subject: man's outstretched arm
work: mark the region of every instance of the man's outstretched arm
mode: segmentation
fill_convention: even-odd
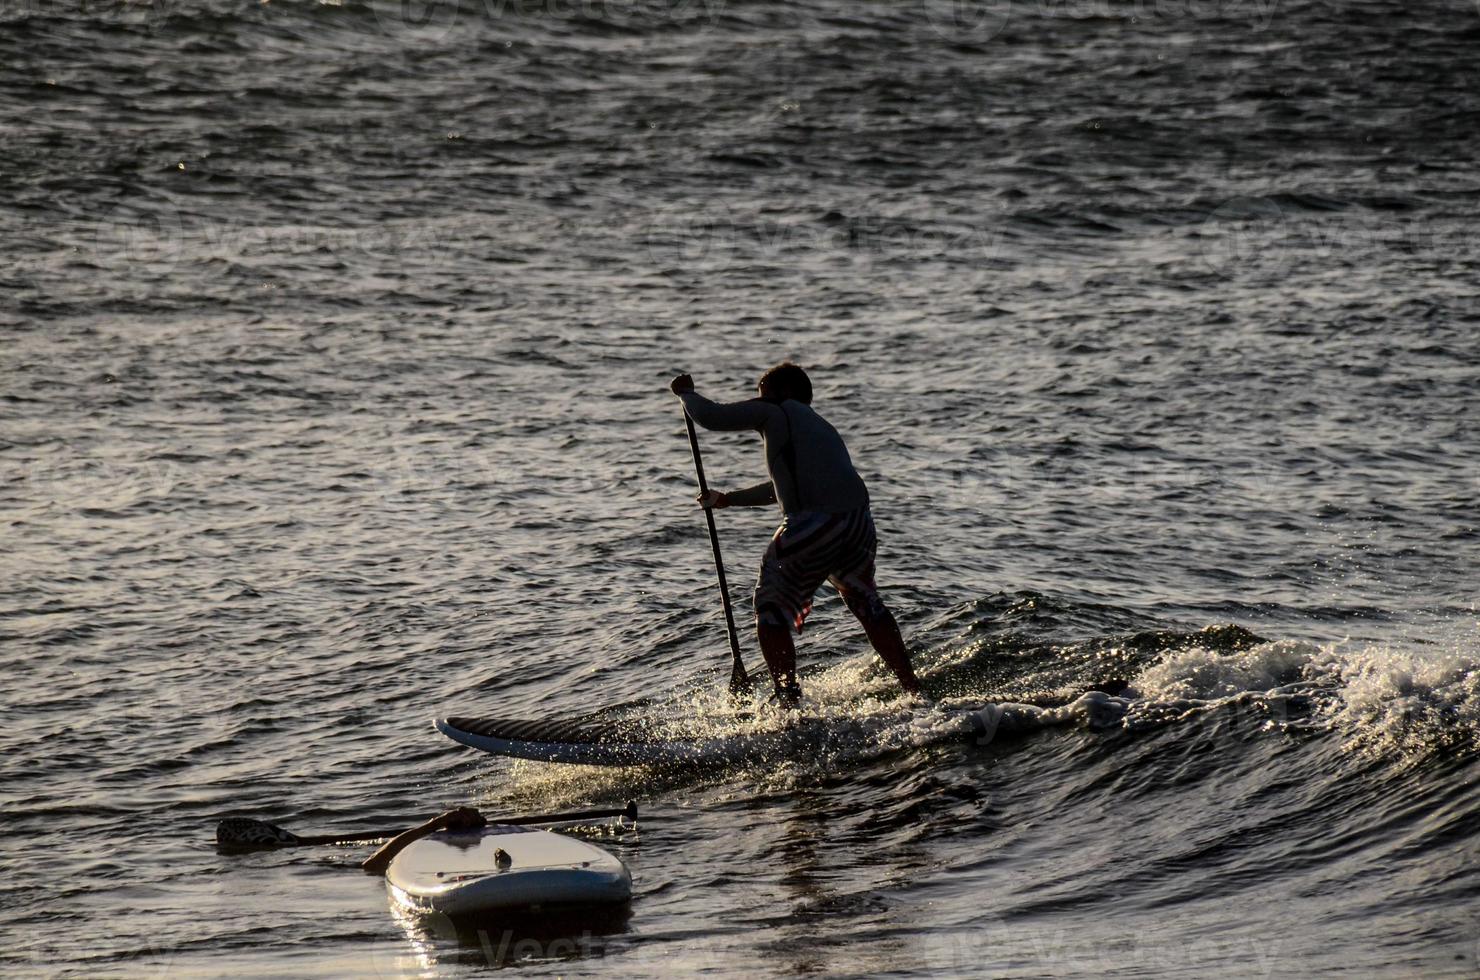
[[[741,402],[722,404],[714,402],[694,391],[692,379],[687,374],[676,377],[670,384],[671,390],[681,398],[690,417],[701,426],[712,431],[730,431],[763,430],[774,407],[758,399]]]

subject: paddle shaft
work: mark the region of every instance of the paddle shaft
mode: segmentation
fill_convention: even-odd
[[[619,816],[636,821],[637,812],[635,803],[629,803],[626,807],[618,809],[595,809],[552,814],[489,819],[489,824],[506,825],[524,825],[565,822]],[[408,828],[402,827],[396,829],[354,833],[299,836],[291,843],[284,843],[277,846],[300,846],[339,843],[350,843],[379,840],[396,837]]]
[[[731,692],[739,692],[748,688],[750,683],[744,666],[721,554],[717,530],[712,508],[705,506],[704,510],[722,602],[732,656],[732,672],[730,686]],[[701,494],[707,495],[708,487],[694,421],[685,410],[685,421],[694,461],[697,479]]]

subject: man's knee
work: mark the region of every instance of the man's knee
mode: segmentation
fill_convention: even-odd
[[[891,613],[876,590],[865,591],[852,589],[844,589],[840,591],[847,607],[860,621],[867,623],[888,621]]]
[[[775,628],[790,631],[792,617],[778,603],[770,602],[760,602],[755,607],[755,620],[758,628]]]

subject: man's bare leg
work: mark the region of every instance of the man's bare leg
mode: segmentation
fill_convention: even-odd
[[[897,677],[904,691],[911,694],[922,694],[921,684],[912,668],[898,625],[891,612],[879,602],[876,609],[870,610],[861,603],[848,602],[849,606],[865,629],[872,646]]]
[[[797,707],[800,691],[796,676],[796,652],[790,629],[762,623],[757,623],[757,634],[762,653],[772,676],[778,700],[784,707]]]

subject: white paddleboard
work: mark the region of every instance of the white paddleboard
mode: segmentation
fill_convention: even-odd
[[[405,908],[455,915],[537,911],[559,907],[592,907],[625,903],[632,897],[630,872],[620,860],[607,851],[586,842],[547,831],[507,825],[491,825],[477,830],[435,833],[410,844],[394,858],[385,875],[393,898]]]

